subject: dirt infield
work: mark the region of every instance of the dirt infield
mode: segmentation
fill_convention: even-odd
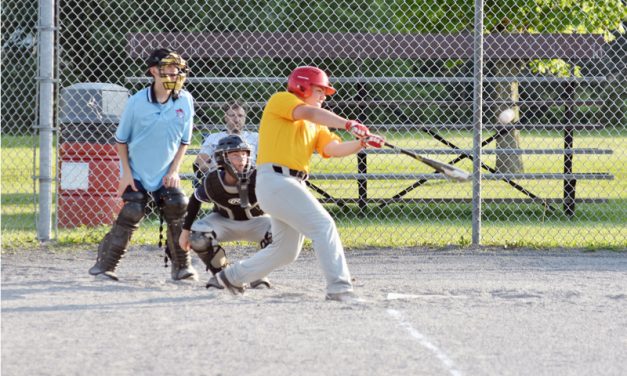
[[[296,262],[269,275],[276,287],[268,290],[248,290],[243,297],[232,297],[225,292],[205,290],[206,274],[198,283],[176,283],[169,281],[169,269],[164,269],[160,253],[146,246],[132,249],[119,267],[120,282],[96,279],[86,274],[96,255],[93,250],[54,252],[44,250],[2,254],[1,375],[413,375],[626,375],[627,367],[627,252],[608,252],[508,250],[356,250],[347,253],[357,292],[368,301],[360,305],[324,301],[323,279],[313,252],[306,250]],[[233,260],[244,256],[246,249],[228,253]]]

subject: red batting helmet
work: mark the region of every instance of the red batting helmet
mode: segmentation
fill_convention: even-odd
[[[324,89],[326,95],[332,95],[337,91],[330,86],[327,74],[321,69],[311,66],[302,66],[294,69],[289,76],[287,88],[288,91],[297,95],[302,98],[306,98],[312,95],[312,85],[320,87]]]

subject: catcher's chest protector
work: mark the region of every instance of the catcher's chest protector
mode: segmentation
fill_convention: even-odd
[[[232,193],[228,191],[219,175],[221,170],[214,170],[205,177],[203,187],[206,195],[214,204],[214,210],[225,217],[236,220],[244,220],[249,219],[263,215],[264,213],[259,207],[254,189],[256,182],[256,171],[253,172],[250,178],[248,195],[250,206],[247,208],[241,208],[239,193],[237,192]]]

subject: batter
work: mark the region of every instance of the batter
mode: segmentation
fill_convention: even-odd
[[[323,158],[348,156],[357,153],[365,147],[381,148],[384,144],[383,137],[371,134],[366,126],[356,121],[346,119],[320,107],[327,97],[337,92],[329,83],[328,75],[319,68],[308,66],[295,68],[288,78],[287,91],[274,94],[269,100],[263,112],[259,130],[258,169],[256,193],[261,209],[271,216],[273,243],[250,258],[235,263],[216,275],[218,282],[234,294],[243,293],[245,284],[268,275],[271,271],[294,261],[299,256],[305,236],[312,240],[314,250],[326,280],[326,299],[341,301],[356,300],[340,237],[335,224],[330,215],[308,189],[306,183],[310,169],[310,159],[315,149]],[[358,139],[344,142],[328,128],[345,129]]]

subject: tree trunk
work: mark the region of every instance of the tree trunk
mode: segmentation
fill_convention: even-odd
[[[505,82],[501,83],[495,83],[495,100],[509,102],[495,105],[495,121],[498,121],[498,115],[503,111],[509,108],[514,109],[516,115],[512,123],[519,122],[519,109],[516,104],[519,98],[518,87],[518,82],[514,82],[508,83]],[[511,153],[499,153],[496,157],[496,164],[495,168],[498,173],[520,173],[524,172],[524,168],[522,159],[522,155]],[[520,130],[511,129],[495,140],[497,149],[520,149]],[[494,65],[494,75],[497,77],[511,77],[518,76],[520,72],[520,68],[516,61],[496,61]]]

